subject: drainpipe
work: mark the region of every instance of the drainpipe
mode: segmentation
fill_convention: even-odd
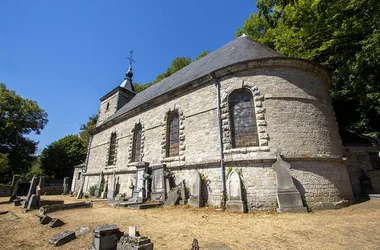
[[[225,208],[226,198],[226,180],[225,175],[224,156],[223,139],[221,115],[221,106],[220,87],[220,83],[219,78],[216,77],[215,72],[211,72],[213,73],[210,73],[210,77],[215,81],[215,85],[217,89],[217,111],[218,121],[219,133],[220,153],[220,165],[222,181],[222,188],[223,188],[222,192],[222,196],[221,207]]]

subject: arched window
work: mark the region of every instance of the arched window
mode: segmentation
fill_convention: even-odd
[[[179,115],[177,111],[174,111],[169,114],[167,126],[167,132],[166,151],[167,149],[166,155],[167,157],[178,156],[179,154]]]
[[[132,162],[136,162],[141,161],[141,141],[142,127],[140,123],[138,125],[137,123],[134,129],[133,140],[132,158]]]
[[[111,135],[109,151],[108,160],[108,165],[115,165],[116,161],[116,133],[112,133]]]
[[[249,90],[245,89],[238,89],[231,93],[229,97],[229,107],[230,121],[231,137],[232,147],[235,148],[242,147],[259,146],[255,113],[253,102],[253,98],[252,94]]]

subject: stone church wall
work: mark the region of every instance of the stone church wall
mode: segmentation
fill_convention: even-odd
[[[346,167],[341,161],[343,150],[334,114],[327,93],[327,78],[311,66],[307,70],[285,67],[260,67],[255,69],[240,71],[220,79],[222,99],[228,97],[228,93],[236,88],[249,87],[255,94],[256,117],[258,122],[260,143],[259,147],[233,149],[229,147],[228,133],[229,123],[228,118],[223,120],[224,136],[224,143],[226,166],[242,168],[243,180],[246,190],[249,209],[270,209],[273,205],[276,192],[275,173],[271,166],[275,160],[275,150],[279,151],[293,165],[292,173],[301,192],[313,207],[326,208],[325,203],[337,202],[342,199],[353,199]],[[121,178],[120,192],[129,192],[129,180],[134,178],[135,167],[129,162],[133,128],[138,122],[142,123],[144,134],[144,144],[142,160],[152,165],[164,163],[172,169],[177,181],[188,180],[192,172],[197,170],[209,179],[207,198],[210,204],[219,205],[222,186],[219,166],[220,154],[219,136],[216,105],[217,95],[215,84],[211,81],[196,89],[178,91],[168,96],[168,101],[159,103],[143,112],[127,119],[94,135],[91,145],[91,153],[88,160],[87,176],[88,180],[84,188],[85,192],[92,185],[97,184],[96,175],[103,171],[106,175],[114,173]],[[182,122],[183,142],[180,156],[168,159],[162,157],[166,125],[165,116],[172,109],[179,109],[183,114]],[[117,132],[117,158],[115,166],[107,166],[110,136],[112,132]],[[224,117],[228,117],[228,107],[222,105]]]

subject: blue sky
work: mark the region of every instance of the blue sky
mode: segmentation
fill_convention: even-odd
[[[237,28],[242,26],[245,19],[256,10],[256,1],[195,0],[191,1],[147,1],[117,0],[107,1],[93,0],[81,1],[67,0],[63,1],[33,0],[0,0],[0,82],[4,82],[8,87],[23,97],[37,101],[40,106],[47,111],[49,122],[40,135],[29,136],[39,142],[40,149],[54,141],[69,134],[78,133],[81,124],[85,123],[90,115],[97,113],[100,103],[99,98],[121,83],[128,67],[129,50],[134,50],[134,82],[146,83],[155,79],[157,75],[164,72],[176,56],[187,56],[194,58],[205,50],[213,51],[232,40]]]

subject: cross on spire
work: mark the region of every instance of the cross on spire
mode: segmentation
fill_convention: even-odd
[[[127,57],[127,58],[130,62],[130,68],[132,68],[132,63],[135,62],[132,57],[133,50],[129,51],[130,53],[130,57]]]

